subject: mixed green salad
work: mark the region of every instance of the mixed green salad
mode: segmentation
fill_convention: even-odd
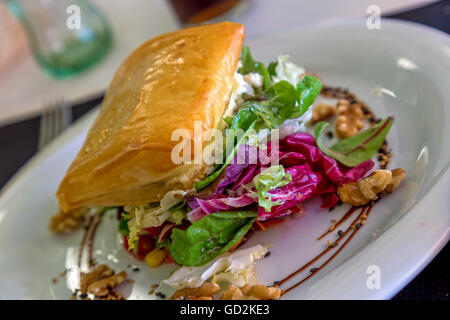
[[[238,129],[246,133],[238,139],[226,139],[226,151],[222,163],[215,166],[210,174],[203,180],[195,182],[195,190],[176,190],[168,192],[159,203],[120,207],[119,230],[124,238],[124,247],[139,259],[145,259],[150,266],[157,266],[163,261],[173,261],[182,266],[167,282],[177,288],[208,276],[224,277],[241,285],[246,282],[254,261],[264,256],[267,250],[265,246],[259,245],[240,251],[232,251],[241,244],[247,233],[257,225],[262,229],[267,222],[299,212],[305,200],[317,196],[322,198],[322,208],[332,208],[340,202],[336,191],[340,184],[359,180],[375,165],[371,159],[382,144],[392,124],[392,118],[388,118],[349,138],[343,139],[330,147],[325,136],[329,124],[325,122],[316,123],[313,134],[307,132],[306,126],[311,116],[311,106],[322,91],[322,83],[317,77],[307,74],[304,69],[291,62],[285,54],[267,65],[254,59],[248,47],[243,47],[228,111],[223,118],[225,135],[233,137]],[[294,132],[274,140],[259,134],[255,137],[252,132],[265,132],[285,126],[286,122],[295,128]],[[246,154],[262,148],[270,155],[277,155],[279,162],[273,165],[260,160],[248,161]],[[235,161],[241,156],[245,161]]]

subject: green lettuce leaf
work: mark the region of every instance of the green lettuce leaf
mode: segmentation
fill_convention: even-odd
[[[172,241],[169,248],[170,255],[177,263],[186,266],[200,266],[212,260],[216,257],[226,252],[239,242],[252,226],[257,217],[249,218],[221,218],[212,214],[202,218],[194,223],[185,230],[173,229],[171,237]]]
[[[128,236],[130,232],[129,228],[128,227],[128,223],[129,219],[126,219],[126,218],[123,213],[121,216],[121,218],[119,224],[119,232],[123,235]]]
[[[271,196],[268,192],[271,190],[284,186],[288,184],[293,180],[290,174],[286,173],[282,165],[278,165],[276,166],[272,166],[262,171],[257,175],[253,179],[251,184],[245,187],[249,190],[255,189],[257,191],[250,191],[258,196],[258,202],[259,206],[264,208],[268,213],[272,207],[280,204],[280,201],[272,201]]]
[[[370,159],[375,155],[385,139],[393,123],[393,117],[389,117],[384,120],[352,137],[341,140],[331,147],[328,147],[325,143],[323,137],[323,133],[330,124],[323,121],[316,124],[314,128],[316,142],[319,148],[327,155],[335,159],[341,163],[349,167],[354,167],[365,161]]]

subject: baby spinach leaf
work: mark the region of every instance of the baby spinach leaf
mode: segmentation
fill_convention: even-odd
[[[299,117],[305,113],[315,100],[320,93],[322,88],[321,81],[313,76],[307,75],[298,83],[296,87],[297,91],[297,100],[299,104],[299,109],[298,113],[294,114],[293,118]]]
[[[278,61],[273,61],[275,62],[271,62],[268,66],[268,68],[267,68],[269,73],[271,77],[276,76],[276,68],[278,64]]]
[[[255,128],[268,128],[272,129],[276,128],[280,125],[294,113],[296,109],[296,90],[288,81],[281,81],[276,83],[266,90],[262,96],[263,100],[255,101],[248,101],[241,105],[241,108],[233,119],[231,126],[231,129],[241,129],[246,130],[249,123],[256,121]]]
[[[247,220],[246,224],[241,227],[235,234],[231,240],[223,247],[220,253],[221,254],[225,253],[231,249],[238,244],[251,228],[256,220],[257,218],[255,217]]]
[[[384,120],[354,136],[341,140],[331,147],[326,146],[323,139],[323,132],[329,125],[329,123],[323,121],[316,124],[314,129],[316,142],[319,148],[327,155],[335,159],[341,163],[349,167],[354,167],[363,162],[373,157],[381,146],[391,127],[393,122],[393,117],[389,117]]]
[[[169,248],[171,257],[178,263],[185,266],[200,266],[212,260],[219,255],[224,253],[234,246],[248,231],[256,218],[222,218],[212,215],[208,215],[194,223],[185,230],[174,229],[171,236],[172,242]]]
[[[237,71],[244,75],[252,72],[259,73],[263,78],[263,88],[265,89],[270,86],[271,78],[269,72],[263,63],[255,60],[252,56],[249,47],[243,46],[241,53],[241,59],[242,67]]]

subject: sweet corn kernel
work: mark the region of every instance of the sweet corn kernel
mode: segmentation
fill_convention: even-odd
[[[156,267],[160,265],[162,263],[166,256],[166,252],[164,250],[157,248],[154,249],[146,255],[145,260],[146,263],[151,267]]]

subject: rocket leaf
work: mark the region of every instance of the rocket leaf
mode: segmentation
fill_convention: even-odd
[[[328,147],[323,140],[323,132],[330,124],[327,122],[320,122],[316,124],[314,129],[316,142],[319,148],[327,155],[335,159],[341,163],[349,167],[354,167],[367,160],[371,159],[376,153],[381,146],[391,127],[393,122],[393,117],[389,117],[384,120],[354,136],[341,140],[331,147]]]

